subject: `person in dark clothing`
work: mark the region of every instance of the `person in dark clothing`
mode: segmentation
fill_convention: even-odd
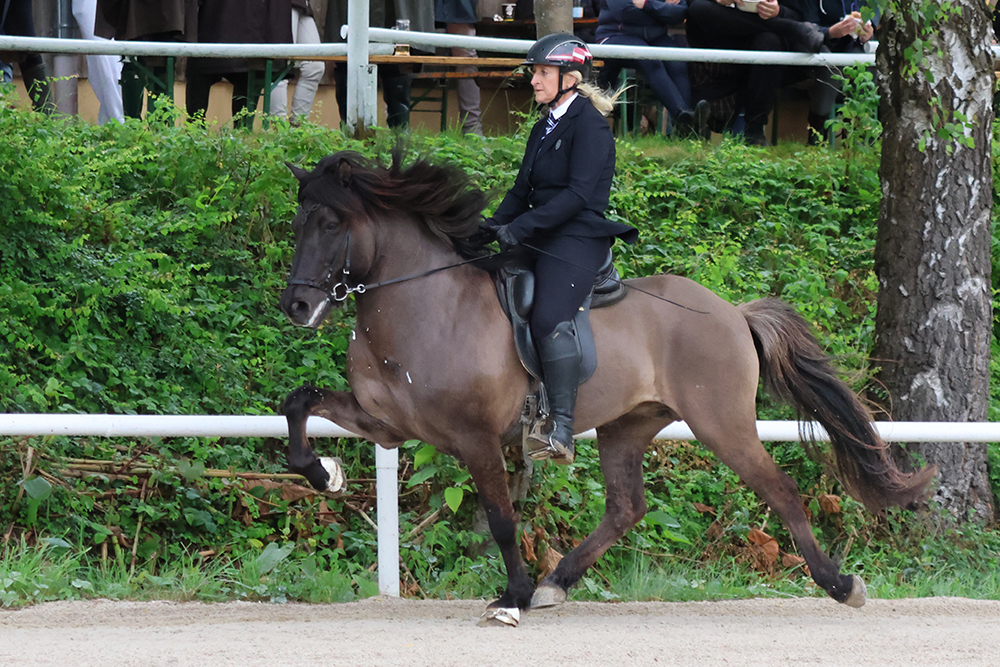
[[[802,0],[803,20],[818,26],[825,39],[825,46],[833,53],[862,53],[875,32],[872,21],[863,19],[860,13],[865,4],[857,0]],[[816,80],[809,93],[809,143],[814,144],[827,136],[826,123],[841,92],[839,76],[841,69],[832,67],[808,67],[808,76]]]
[[[771,51],[798,51],[816,53],[824,47],[824,36],[815,26],[802,22],[802,13],[794,0],[760,0],[752,11],[740,0],[690,0],[688,11],[687,36],[691,46],[701,48]],[[708,100],[733,99],[731,107],[713,105],[713,115],[719,125],[729,126],[741,109],[745,120],[744,140],[753,145],[767,145],[764,128],[776,100],[777,89],[782,83],[783,67],[770,65],[743,65],[734,67],[702,69],[728,72],[729,76],[722,78],[694,75],[694,94]],[[724,109],[729,112],[729,118],[720,118]]]
[[[198,12],[199,0],[161,0],[154,2],[147,0],[97,0],[94,32],[96,36],[119,41],[197,42]],[[127,117],[140,118],[142,114],[144,91],[148,91],[151,95],[146,101],[147,112],[155,109],[155,96],[173,97],[173,81],[168,80],[168,58],[160,56],[132,56],[123,59],[120,81],[122,94],[123,113]]]
[[[682,26],[687,16],[687,0],[601,0],[596,35],[599,43],[635,46],[682,47],[686,45],[683,40],[668,33],[671,26]],[[707,126],[708,106],[707,101],[697,106],[692,104],[687,62],[639,59],[616,62],[640,70],[661,104],[667,109],[673,130],[681,134],[694,134],[707,138]]]
[[[584,43],[573,35],[556,33],[536,41],[524,60],[531,69],[535,100],[549,110],[533,127],[515,183],[483,228],[494,232],[502,251],[524,253],[535,274],[534,303],[529,322],[542,367],[543,383],[549,399],[551,428],[547,431],[533,431],[527,440],[531,458],[567,463],[574,459],[573,429],[576,398],[580,375],[581,350],[573,319],[590,293],[596,275],[607,259],[615,237],[632,244],[638,239],[637,229],[605,218],[615,166],[615,142],[606,118],[614,102],[586,81],[591,71],[592,55]]]
[[[292,43],[291,12],[291,0],[267,0],[247,4],[244,0],[202,0],[199,7],[198,24],[198,43]],[[189,116],[194,117],[207,111],[211,87],[224,79],[233,85],[231,108],[234,117],[246,108],[252,112],[249,87],[250,62],[245,58],[189,58],[187,65],[186,109]],[[252,119],[242,121],[243,126],[250,126]]]
[[[55,108],[45,64],[40,53],[35,52],[15,53],[24,84],[34,109],[44,113],[53,113]],[[0,34],[14,36],[35,37],[32,6],[31,0],[0,0]]]
[[[391,128],[403,129],[408,126],[411,102],[412,66],[396,65],[378,65],[378,75],[382,85],[383,100],[386,106],[387,125]],[[410,31],[434,32],[434,3],[427,0],[373,0],[370,4],[370,26],[394,28],[398,19],[410,20]],[[325,39],[332,42],[342,42],[341,27],[347,23],[348,0],[331,0],[327,7]],[[346,121],[347,107],[347,63],[337,62],[334,68],[336,95],[341,121]],[[414,55],[419,49],[413,48]]]

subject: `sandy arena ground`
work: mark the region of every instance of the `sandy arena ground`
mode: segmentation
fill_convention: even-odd
[[[568,603],[554,609],[523,614],[519,628],[477,626],[484,601],[422,601],[374,598],[358,602],[328,605],[235,603],[222,604],[94,601],[49,603],[15,611],[0,611],[0,666],[112,667],[173,665],[198,667],[312,665],[391,667],[555,665],[594,667],[636,665],[745,665],[753,667],[873,665],[879,667],[935,665],[1000,666],[1000,602],[950,598],[871,600],[859,611],[825,599],[768,599],[690,603]]]

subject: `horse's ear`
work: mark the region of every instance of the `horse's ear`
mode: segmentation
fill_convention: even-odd
[[[343,187],[348,187],[351,181],[352,175],[352,168],[350,162],[345,159],[341,159],[336,168],[337,177],[338,177]]]
[[[286,161],[285,163],[286,165],[297,179],[302,182],[305,177],[309,172],[296,166],[291,163]]]

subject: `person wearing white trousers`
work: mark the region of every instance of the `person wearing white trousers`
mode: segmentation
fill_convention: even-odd
[[[297,123],[307,118],[311,109],[321,80],[325,73],[326,65],[321,61],[299,61],[298,66],[299,72],[291,104],[291,122]],[[321,40],[309,0],[292,0],[292,35],[294,44],[318,44]],[[270,114],[279,117],[288,117],[288,82],[283,78],[276,86],[272,92],[270,100]]]
[[[124,122],[124,114],[121,88],[120,83],[122,64],[120,56],[112,55],[87,55],[87,61],[89,82],[99,102],[98,122],[101,126],[109,120]],[[72,0],[72,12],[84,39],[97,40],[105,39],[95,35],[97,0]]]

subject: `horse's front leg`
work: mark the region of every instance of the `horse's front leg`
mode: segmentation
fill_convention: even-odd
[[[510,625],[518,625],[520,610],[528,609],[534,590],[534,585],[526,570],[517,542],[517,517],[510,497],[505,462],[498,444],[495,455],[485,455],[483,450],[477,451],[474,455],[462,457],[466,463],[476,485],[481,503],[487,516],[491,533],[501,552],[507,575],[507,587],[499,598],[490,604],[482,618],[482,622],[500,622]]]
[[[338,466],[331,459],[323,460],[312,449],[306,434],[306,424],[308,417],[313,415],[323,417],[364,438],[384,446],[398,445],[406,439],[402,435],[386,426],[364,411],[351,392],[335,392],[305,385],[291,392],[282,405],[282,412],[287,419],[289,436],[288,468],[291,472],[303,475],[315,489],[322,491],[339,489],[331,487],[331,470]]]

